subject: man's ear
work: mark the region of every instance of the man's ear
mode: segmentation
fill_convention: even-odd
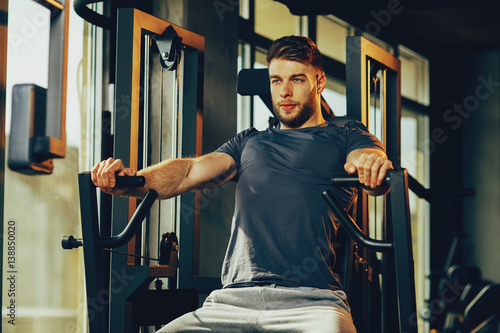
[[[316,86],[318,94],[321,94],[324,90],[326,86],[326,78],[323,72],[322,72],[316,76]]]

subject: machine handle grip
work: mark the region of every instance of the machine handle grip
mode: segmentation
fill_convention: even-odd
[[[359,177],[356,175],[342,175],[340,176],[333,176],[331,179],[332,184],[336,187],[356,187],[365,186],[359,182]],[[387,174],[386,177],[382,182],[382,186],[388,186],[390,179],[390,178]]]
[[[143,176],[116,176],[116,187],[143,187],[145,184],[145,177]]]

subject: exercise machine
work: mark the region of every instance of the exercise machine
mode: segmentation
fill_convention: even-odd
[[[397,308],[398,320],[391,320],[398,323],[399,332],[417,332],[417,326],[413,259],[411,235],[411,226],[408,193],[408,175],[407,170],[395,170],[389,172],[383,185],[390,187],[389,200],[390,213],[387,217],[392,221],[392,240],[384,240],[372,239],[365,234],[337,201],[329,189],[321,195],[328,206],[339,220],[340,224],[350,238],[344,240],[342,246],[349,248],[346,252],[347,258],[342,261],[353,264],[355,253],[351,250],[354,244],[350,242],[351,238],[359,246],[367,250],[392,255],[394,262],[396,284],[394,289],[397,296]],[[332,177],[332,186],[345,187],[359,187],[359,181],[357,177],[350,176]],[[346,293],[350,296],[352,273],[352,266],[351,269],[345,269],[342,277]],[[357,263],[363,265],[365,270],[369,269],[363,261],[358,259]],[[378,272],[373,272],[369,274],[373,276]],[[357,314],[353,312],[353,318]]]
[[[157,329],[179,315],[197,309],[199,302],[198,293],[216,288],[221,284],[197,276],[194,270],[196,256],[194,235],[199,233],[200,191],[159,202],[155,200],[156,194],[150,191],[141,202],[134,198],[111,197],[105,194],[97,195],[89,173],[81,173],[79,177],[82,237],[68,236],[63,239],[63,247],[70,249],[83,245],[85,266],[89,327],[91,333],[145,332]],[[125,165],[138,170],[169,158],[201,155],[204,58],[204,37],[133,8],[118,8],[116,22],[116,54],[112,134],[104,138],[101,160],[111,156],[122,160]],[[96,16],[81,7],[89,1],[76,1],[77,12],[83,12],[86,19],[94,19],[107,28],[115,23],[102,16]],[[127,177],[127,181],[134,180],[140,183],[140,179]],[[104,111],[103,118],[109,115]]]
[[[145,290],[146,285],[158,277],[176,277],[178,264],[178,242],[175,238],[165,238],[160,256],[157,260],[160,264],[155,266],[135,265],[125,265],[113,278],[109,279],[109,263],[107,259],[107,254],[115,249],[127,244],[137,233],[142,223],[148,214],[158,195],[157,191],[149,190],[141,201],[125,229],[116,235],[104,236],[100,227],[96,187],[93,183],[89,172],[78,174],[81,214],[82,238],[76,238],[72,236],[65,236],[62,241],[62,247],[69,250],[83,246],[85,262],[85,275],[88,311],[90,332],[108,332],[108,327],[113,328],[108,321],[108,301],[117,295],[122,295],[126,300],[126,315],[127,327],[126,331],[137,331],[140,326],[150,326],[164,324],[180,315],[197,308],[197,294],[195,290],[157,290],[151,291]],[[145,181],[143,177],[117,177],[116,186],[143,186]],[[171,299],[182,300],[172,303]],[[115,252],[124,255],[128,254]]]

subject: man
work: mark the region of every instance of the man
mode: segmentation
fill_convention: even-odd
[[[355,332],[348,304],[339,279],[333,270],[334,254],[331,242],[337,226],[335,219],[319,196],[325,190],[330,188],[346,207],[350,205],[355,194],[353,189],[333,189],[330,182],[331,176],[346,173],[358,173],[360,181],[371,194],[377,194],[386,172],[393,168],[378,140],[366,131],[364,126],[356,122],[348,122],[342,127],[326,122],[321,113],[320,96],[326,84],[319,51],[312,41],[306,37],[288,36],[275,41],[267,54],[274,111],[281,127],[260,132],[252,128],[242,132],[215,151],[202,157],[169,160],[139,171],[147,179],[144,188],[115,188],[115,175],[134,175],[135,171],[125,167],[120,160],[109,159],[96,165],[92,172],[92,179],[102,190],[110,194],[142,197],[148,188],[154,188],[162,199],[232,180],[237,182],[236,202],[231,235],[222,271],[223,289],[215,291],[208,297],[202,308],[181,317],[162,328],[159,332]]]

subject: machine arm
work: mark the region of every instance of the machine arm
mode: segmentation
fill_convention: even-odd
[[[136,233],[140,225],[144,219],[158,196],[158,193],[154,190],[149,190],[137,208],[134,214],[124,230],[118,235],[107,237],[102,237],[98,234],[94,235],[96,236],[94,240],[96,246],[103,248],[112,248],[119,247],[128,243]],[[97,201],[95,193],[95,187],[91,180],[89,172],[79,174],[81,186],[85,188],[83,195],[87,198],[81,198],[82,201],[88,199],[90,205]],[[117,186],[122,187],[126,186],[131,187],[140,187],[145,185],[145,179],[141,176],[117,176]],[[65,236],[62,241],[62,247],[65,249],[69,249],[76,248],[83,245],[83,240],[72,236]]]
[[[335,198],[333,194],[330,190],[328,190],[322,193],[322,197],[325,202],[339,220],[339,221],[342,226],[346,231],[348,235],[364,248],[376,252],[391,252],[393,249],[393,244],[389,242],[373,239],[365,235],[352,219],[342,207]],[[359,185],[358,179],[356,176],[357,185]]]

